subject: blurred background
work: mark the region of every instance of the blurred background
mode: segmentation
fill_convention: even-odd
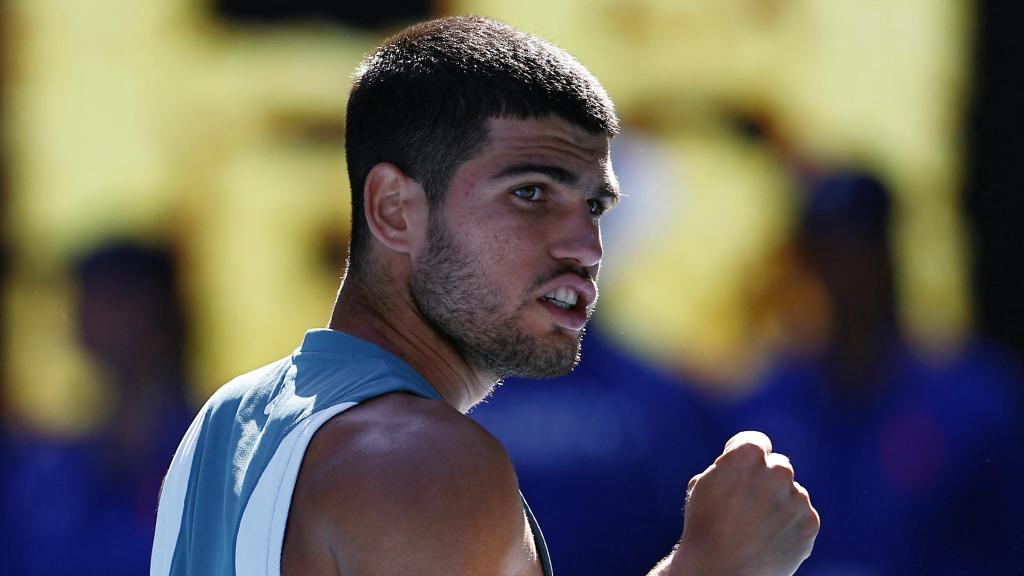
[[[824,521],[815,552],[801,575],[1010,574],[1024,561],[1024,504],[1015,483],[1023,470],[1024,388],[1017,368],[1024,352],[1024,236],[1019,223],[1024,186],[1019,139],[1024,130],[1023,91],[1015,81],[1024,50],[1009,4],[992,1],[737,0],[377,0],[372,2],[197,0],[8,0],[0,4],[0,557],[4,574],[145,574],[160,481],[183,429],[209,394],[229,378],[289,353],[309,327],[325,326],[343,266],[348,236],[349,196],[343,153],[344,105],[353,68],[384,37],[409,23],[439,15],[473,13],[497,18],[560,44],[592,70],[614,98],[625,129],[614,142],[613,161],[627,199],[606,220],[601,307],[587,336],[581,368],[565,379],[508,382],[472,414],[507,444],[561,574],[638,574],[651,567],[679,537],[686,481],[710,463],[728,437],[740,428],[764,429],[791,456]]]

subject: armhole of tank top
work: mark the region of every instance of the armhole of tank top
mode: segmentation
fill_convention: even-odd
[[[186,497],[197,444],[209,408],[207,404],[199,412],[189,427],[173,457],[161,488],[158,504],[158,511],[150,567],[150,576],[166,576],[170,574],[185,510]]]
[[[553,568],[546,542],[537,520],[525,499],[525,497],[520,493],[524,511],[528,521],[534,540],[535,545],[544,576],[553,576]]]
[[[237,533],[234,553],[236,574],[248,576],[280,576],[283,542],[293,492],[304,454],[315,432],[329,419],[358,403],[348,402],[328,407],[309,416],[285,436],[258,481],[244,509]]]

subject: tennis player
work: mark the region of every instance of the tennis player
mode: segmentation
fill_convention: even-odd
[[[354,206],[349,264],[327,329],[310,330],[292,355],[226,383],[203,407],[175,453],[161,496],[151,568],[152,575],[547,575],[552,572],[541,531],[521,495],[509,456],[496,439],[464,414],[506,376],[550,377],[570,371],[579,360],[581,335],[598,297],[596,282],[602,254],[600,222],[620,194],[609,156],[609,142],[619,129],[612,103],[597,80],[565,51],[506,25],[477,16],[432,20],[399,32],[366,58],[357,71],[347,109],[346,150]],[[793,469],[762,434],[747,431],[730,440],[721,456],[689,483],[684,531],[677,546],[651,573],[664,575],[739,576],[792,574],[810,551],[820,522],[805,490],[795,482]]]

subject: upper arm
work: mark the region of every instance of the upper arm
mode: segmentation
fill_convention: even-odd
[[[496,439],[463,415],[441,413],[440,418],[418,415],[400,424],[390,423],[389,427],[369,426],[351,435],[352,429],[327,431],[313,455],[316,465],[300,474],[300,481],[307,484],[319,533],[341,575],[430,574],[539,574],[532,538],[525,518],[517,482],[509,457]]]

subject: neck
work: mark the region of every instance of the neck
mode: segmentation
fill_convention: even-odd
[[[397,356],[410,365],[434,387],[448,404],[464,413],[489,394],[496,382],[494,375],[482,372],[469,365],[451,344],[426,323],[407,291],[403,294],[398,290],[381,288],[386,286],[395,287],[403,284],[392,281],[377,282],[347,277],[339,291],[328,327],[348,334],[376,345]]]

